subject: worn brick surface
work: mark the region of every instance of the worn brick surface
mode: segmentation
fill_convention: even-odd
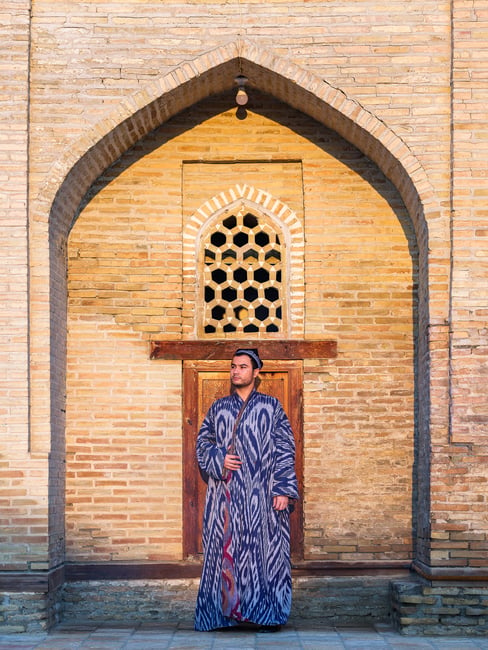
[[[237,183],[230,173],[203,182],[194,195],[185,197],[184,164],[216,157],[232,162],[259,161],[254,174],[240,173],[256,188],[260,175],[266,191],[294,213],[305,234],[303,277],[293,284],[294,336],[337,338],[340,354],[334,362],[307,361],[305,380],[305,514],[307,555],[319,559],[396,558],[409,556],[413,523],[417,556],[427,566],[478,572],[486,569],[487,525],[487,259],[486,194],[487,4],[471,0],[437,1],[387,2],[254,2],[82,2],[6,0],[2,3],[0,153],[2,241],[0,379],[1,555],[4,569],[42,570],[65,561],[65,479],[67,483],[67,534],[69,555],[79,558],[177,558],[181,551],[181,372],[177,363],[157,364],[147,360],[147,340],[154,335],[175,338],[192,334],[191,309],[181,281],[185,222],[199,205]],[[247,120],[236,121],[229,93],[240,65],[249,79],[251,103]],[[301,164],[303,176],[281,186],[266,164]],[[416,354],[418,373],[414,384],[412,361]]]

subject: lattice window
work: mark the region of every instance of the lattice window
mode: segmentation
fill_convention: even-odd
[[[279,235],[264,217],[260,217],[243,210],[225,218],[216,224],[203,242],[204,248],[204,333],[216,335],[231,333],[274,333],[282,331],[283,306],[282,285],[282,263],[283,251]]]

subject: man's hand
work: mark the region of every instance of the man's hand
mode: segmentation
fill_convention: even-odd
[[[289,498],[286,496],[276,496],[274,497],[273,498],[273,509],[277,511],[285,510],[288,506],[289,502]]]
[[[228,470],[234,471],[240,469],[242,462],[239,457],[238,455],[228,454],[225,456],[224,463],[224,468]]]

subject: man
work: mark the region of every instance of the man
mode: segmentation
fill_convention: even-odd
[[[276,631],[287,621],[291,606],[291,579],[289,517],[292,500],[298,498],[297,481],[294,467],[295,457],[294,439],[289,422],[279,401],[274,397],[257,392],[258,374],[263,365],[257,349],[240,349],[235,352],[231,366],[231,395],[214,401],[205,418],[197,437],[197,457],[200,468],[209,476],[204,515],[203,537],[204,563],[196,607],[195,630],[208,630],[252,623],[261,631]]]

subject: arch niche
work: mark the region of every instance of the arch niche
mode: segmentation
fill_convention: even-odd
[[[66,242],[89,187],[112,163],[140,139],[178,113],[206,97],[232,89],[238,69],[251,80],[251,85],[312,118],[340,135],[371,159],[396,187],[410,215],[415,231],[419,255],[419,329],[417,359],[418,445],[428,447],[430,391],[429,354],[427,336],[429,321],[429,284],[437,279],[429,276],[428,227],[429,214],[438,212],[436,201],[423,169],[406,145],[383,123],[357,103],[313,74],[247,42],[235,42],[204,54],[150,84],[146,89],[122,103],[119,108],[82,137],[51,169],[49,179],[38,196],[32,211],[31,241],[36,242],[31,254],[31,268],[35,277],[45,277],[44,289],[33,294],[31,306],[31,335],[32,357],[36,362],[32,369],[31,400],[32,408],[31,451],[42,452],[53,448],[53,441],[64,439],[64,389],[66,373],[66,254]],[[417,512],[428,514],[428,465],[417,468],[419,486],[416,498],[423,501]],[[428,522],[420,519],[415,526],[419,537],[428,537]],[[433,249],[430,253],[433,260],[437,252]]]

